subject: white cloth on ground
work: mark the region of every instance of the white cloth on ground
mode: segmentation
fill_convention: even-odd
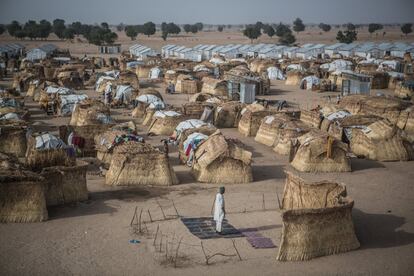
[[[224,209],[223,211],[225,205],[224,201],[224,197],[221,193],[217,193],[215,201],[214,215],[214,219],[216,223],[216,230],[217,232],[221,232],[222,230],[222,223],[224,219],[225,214]]]

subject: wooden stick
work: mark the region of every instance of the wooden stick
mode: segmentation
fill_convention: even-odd
[[[166,249],[165,248],[166,252],[164,253],[166,253],[165,256],[166,260],[168,260],[168,235],[166,238],[166,247],[165,245]]]
[[[159,252],[161,252],[162,246],[162,242],[163,236],[161,232],[160,233],[161,237],[160,241]]]
[[[278,202],[279,209],[283,209],[282,208],[278,194],[277,190],[276,189],[276,194]]]
[[[160,204],[157,199],[156,201],[157,203],[160,208],[163,215],[164,221],[166,218],[166,217],[161,205]]]
[[[157,228],[154,239],[153,244],[154,247],[155,245],[158,234],[159,229],[159,225],[158,223]]]
[[[138,206],[136,206],[135,209],[134,214],[130,223],[130,226],[132,226],[135,218],[136,216]]]
[[[235,244],[235,240],[233,239],[231,239],[231,240],[233,244],[233,246],[238,256],[240,261],[242,261],[242,259],[237,248]]]
[[[177,261],[179,249],[183,238],[182,236],[178,244],[176,251],[174,262],[174,266],[176,269],[177,265]]]
[[[177,216],[177,217],[181,217],[180,216],[176,207],[173,200],[171,200],[174,208],[176,212]]]
[[[138,226],[139,224],[139,233],[142,233],[141,223],[142,213],[143,210],[141,209],[139,217],[139,221]]]
[[[150,222],[153,222],[152,217],[150,213],[150,212],[149,208],[147,211],[150,219]]]
[[[205,257],[206,261],[206,265],[209,265],[208,259],[209,261],[209,259],[205,251],[202,240],[201,243],[201,245],[202,251]]]
[[[265,198],[263,193],[262,196],[262,209],[265,210]]]

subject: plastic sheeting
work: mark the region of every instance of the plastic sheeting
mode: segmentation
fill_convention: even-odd
[[[68,88],[64,87],[62,87],[48,86],[47,88],[46,86],[45,92],[49,94],[54,94],[65,95],[74,94],[74,91]]]
[[[0,115],[0,120],[20,120],[19,116],[17,115],[19,114],[13,113],[7,113],[5,114],[1,116]]]
[[[325,117],[330,121],[331,121],[344,118],[351,115],[352,114],[347,111],[341,110],[330,114],[327,116]]]
[[[294,70],[301,71],[305,71],[305,69],[301,66],[303,65],[297,64],[291,64],[286,67],[286,72]]]
[[[300,87],[302,88],[305,80],[306,82],[306,87],[303,88],[307,90],[312,90],[312,87],[320,84],[320,79],[314,76],[308,76],[304,78],[303,78],[300,83]]]
[[[352,62],[350,61],[339,59],[334,61],[333,62],[321,65],[322,70],[323,69],[327,69],[330,72],[334,72],[338,70],[342,70],[340,71],[347,70],[352,70]]]
[[[136,98],[137,101],[149,104],[149,107],[153,109],[163,109],[165,108],[165,104],[161,99],[154,95],[150,94],[144,94],[146,95],[141,95]]]
[[[152,67],[149,73],[149,78],[152,79],[157,79],[161,77],[161,72],[162,72],[160,68],[158,67],[154,67],[153,69]]]
[[[83,95],[61,95],[60,98],[61,99],[60,108],[61,115],[68,115],[72,113],[74,108],[76,104],[77,103],[84,100],[88,98],[89,97],[85,94],[81,94]]]
[[[283,73],[279,68],[275,67],[269,67],[267,70],[268,78],[271,80],[285,80],[286,78]]]
[[[123,103],[126,104],[130,103],[132,99],[132,94],[134,90],[134,89],[132,86],[128,85],[118,85],[116,89],[116,93],[114,99]]]
[[[153,116],[156,117],[160,118],[171,117],[176,117],[181,115],[180,113],[173,111],[156,111]]]
[[[95,90],[97,90],[102,82],[107,81],[105,80],[114,81],[115,79],[116,78],[109,76],[101,76],[101,78],[100,76],[96,82],[95,86]]]
[[[211,125],[201,120],[195,119],[189,119],[178,124],[178,125],[175,130],[177,135],[177,139],[178,141],[179,137],[183,131],[188,129],[197,128],[204,126]]]
[[[46,133],[35,137],[36,142],[35,144],[35,148],[39,150],[53,149],[64,148],[66,145],[62,140],[49,133]]]
[[[387,61],[382,61],[379,66],[378,69],[384,71],[388,69],[389,71],[389,69],[394,71],[397,70],[397,65],[398,67],[399,62],[395,60],[385,60]]]

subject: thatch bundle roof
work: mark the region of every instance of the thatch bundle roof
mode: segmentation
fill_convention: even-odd
[[[261,124],[262,119],[267,116],[276,113],[276,111],[265,110],[264,107],[260,108],[260,105],[250,105],[241,111],[241,118],[238,125],[238,131],[245,136],[256,136],[258,130]]]
[[[259,128],[255,137],[255,141],[268,146],[274,146],[274,144],[278,137],[281,126],[287,122],[293,120],[293,118],[285,114],[281,113],[277,114],[275,114],[267,116],[262,119],[261,124]]]
[[[192,169],[197,180],[201,182],[216,183],[223,183],[227,184],[234,183],[247,183],[253,181],[251,166],[252,153],[244,149],[242,144],[236,141],[227,139],[218,131],[217,131],[208,138],[208,139],[198,146],[194,154],[194,161]]]
[[[303,122],[307,125],[311,127],[318,128],[320,128],[322,122],[323,116],[319,110],[301,110],[300,119]]]
[[[23,166],[18,163],[17,159],[13,158],[4,154],[0,153],[0,222],[4,223],[23,222],[38,222],[47,220],[48,216],[46,207],[44,179],[39,175],[30,171],[26,170]]]
[[[237,127],[241,116],[241,113],[242,109],[246,107],[246,105],[237,101],[229,101],[231,102],[226,102],[219,104],[215,110],[214,119],[214,123],[216,127],[223,128],[230,128]]]
[[[128,71],[124,71],[119,74],[119,78],[116,81],[117,84],[121,84],[124,85],[128,84],[132,86],[135,90],[139,90],[139,81],[137,75],[132,72]],[[148,75],[147,76],[148,78]]]
[[[228,96],[228,92],[227,83],[225,80],[216,79],[208,77],[204,77],[202,80],[203,85],[202,86],[201,92],[204,93],[208,93],[215,96],[222,97],[226,97]]]
[[[406,138],[410,143],[414,143],[414,107],[412,106],[402,111],[398,119],[397,125],[400,129],[404,130],[404,134]]]
[[[286,79],[285,84],[287,85],[291,85],[298,86],[303,78],[308,75],[302,71],[296,70],[290,70],[292,71],[288,71],[286,75]]]
[[[274,146],[273,150],[277,153],[283,155],[289,155],[292,149],[292,140],[301,136],[309,132],[312,129],[301,121],[296,119],[292,119],[294,120],[289,120],[284,123],[280,127],[278,131],[278,135],[276,141],[274,142]]]
[[[180,135],[178,141],[178,145],[179,157],[180,161],[184,164],[187,162],[188,158],[186,154],[185,155],[184,143],[191,134],[196,133],[200,133],[209,136],[216,132],[217,128],[211,125],[207,125],[200,127],[196,128],[192,128],[183,130]]]
[[[388,120],[384,119],[382,120],[378,120],[362,129],[356,128],[352,130],[352,137],[350,141],[350,146],[351,150],[355,155],[364,157],[372,160],[383,161],[406,161],[412,159],[412,147],[404,141],[401,131],[398,127],[392,124]]]
[[[330,121],[329,125],[326,129],[330,135],[334,136],[335,138],[344,142],[349,142],[346,131],[348,129],[351,131],[352,128],[358,128],[362,127],[367,126],[381,119],[380,117],[373,115],[351,115],[332,121]],[[329,120],[325,118],[323,124],[324,124],[325,120]]]
[[[268,67],[273,66],[275,66],[275,61],[266,59],[265,60],[261,59],[256,59],[249,63],[249,65],[250,71],[254,73],[261,73],[266,71]]]
[[[106,117],[110,117],[110,111],[109,107],[105,106],[101,101],[89,99],[83,101],[76,104],[73,110],[70,122],[69,124],[73,126],[80,126],[91,125],[102,124],[102,121],[97,118],[102,115]]]
[[[277,259],[281,261],[299,261],[308,260],[317,257],[345,252],[356,249],[360,246],[355,233],[352,217],[353,200],[347,197],[345,185],[325,181],[319,182],[308,182],[295,175],[290,172],[286,172],[287,176],[282,203],[282,215],[283,225],[281,241],[278,254]]]
[[[178,180],[169,162],[168,156],[159,150],[148,144],[137,142],[127,142],[117,146],[114,150],[110,166],[106,176],[106,184],[114,186],[156,185],[163,185],[167,186],[171,185],[178,184]]]
[[[349,157],[347,155],[347,145],[323,132],[315,129],[296,139],[290,159],[292,166],[299,171],[304,172],[347,172],[351,171],[351,166]]]
[[[412,81],[400,82],[395,85],[394,95],[397,97],[404,99],[413,99],[414,89],[414,81],[410,80]]]
[[[203,102],[189,102],[184,104],[183,103],[181,113],[187,117],[188,118],[196,119],[200,119],[200,118],[204,111],[205,106],[212,106],[212,104]]]
[[[27,129],[27,124],[22,121],[18,121],[0,120],[0,151],[7,154],[11,154],[17,157],[24,157],[27,149],[27,141],[26,137]]]
[[[180,122],[184,120],[184,115],[178,113],[173,111],[156,111],[152,117],[152,121],[148,129],[148,133],[154,135],[164,135],[168,136],[172,135],[175,129]]]

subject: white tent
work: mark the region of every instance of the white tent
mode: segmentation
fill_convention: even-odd
[[[144,94],[146,95],[141,95],[136,98],[137,101],[149,104],[149,107],[155,109],[163,109],[165,108],[165,104],[161,99],[154,95],[150,94]]]
[[[270,67],[267,69],[268,77],[271,80],[284,80],[286,79],[282,72],[279,68],[275,67]]]
[[[129,104],[131,102],[132,98],[132,94],[134,90],[134,89],[132,86],[128,85],[118,85],[116,89],[116,93],[114,99],[125,104]]]
[[[157,79],[161,77],[161,73],[162,73],[161,69],[158,67],[153,67],[155,68],[151,68],[149,74],[149,78],[152,79]]]
[[[315,76],[308,76],[304,78],[303,78],[300,83],[300,87],[307,90],[312,90],[313,86],[316,86],[320,84],[320,79]],[[306,80],[306,86],[305,88],[304,83]]]
[[[327,69],[330,72],[334,72],[338,70],[352,70],[352,62],[350,61],[345,60],[341,59],[340,59],[333,61],[333,62],[321,65],[322,70],[323,69]]]
[[[61,95],[60,98],[61,99],[60,104],[60,111],[61,115],[68,115],[72,113],[74,108],[75,104],[88,98],[88,96],[84,94],[80,95]]]

